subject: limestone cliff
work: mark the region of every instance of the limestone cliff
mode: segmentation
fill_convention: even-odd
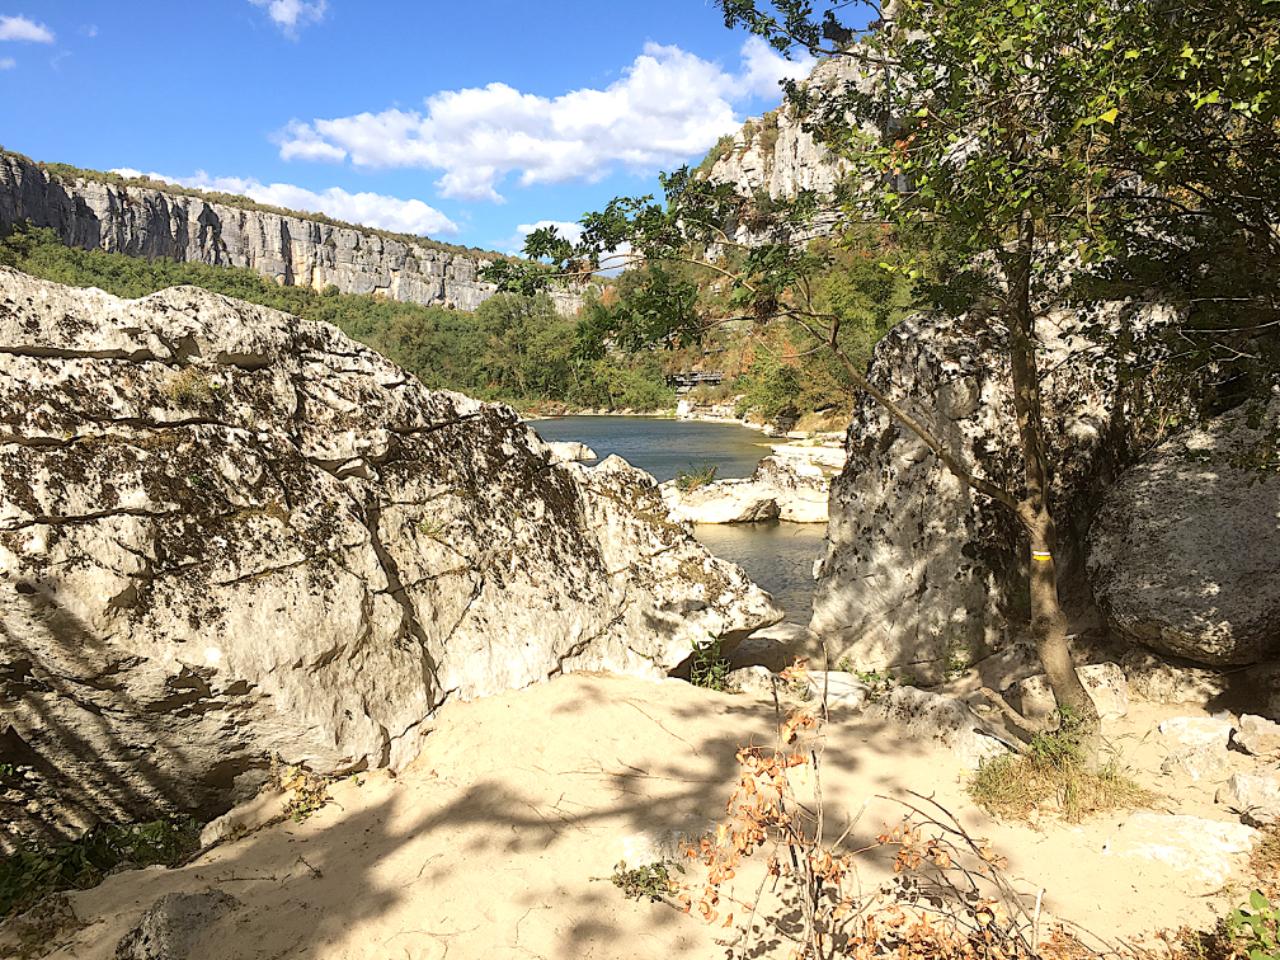
[[[596,467],[560,462],[511,409],[433,390],[336,329],[190,287],[173,288],[133,302],[0,269],[0,853],[17,833],[73,834],[97,820],[129,821],[182,811],[214,816],[262,782],[270,756],[328,773],[409,762],[439,705],[523,686],[574,670],[609,670],[660,679],[709,637],[733,638],[782,616],[738,567],[713,558],[667,513],[652,478],[614,458]]]
[[[283,215],[158,189],[79,178],[63,179],[18,154],[0,152],[0,229],[22,220],[53,229],[67,245],[137,256],[249,268],[281,284],[323,289],[333,284],[342,293],[380,294],[394,300],[474,310],[497,289],[479,278],[480,269],[493,258],[407,241],[305,217]],[[562,312],[573,312],[581,299],[567,290],[552,293]]]
[[[813,134],[803,129],[803,120],[791,105],[785,104],[760,118],[752,118],[733,136],[721,141],[713,153],[714,160],[705,173],[710,181],[732,185],[737,193],[746,198],[767,197],[771,200],[792,200],[802,191],[812,191],[824,196],[832,195],[847,170]],[[836,58],[820,62],[806,83],[824,89],[839,88],[856,80],[858,62],[848,58]],[[794,239],[802,240],[828,233],[836,218],[834,213],[820,212],[809,229]],[[739,239],[745,239],[745,231],[739,230]]]

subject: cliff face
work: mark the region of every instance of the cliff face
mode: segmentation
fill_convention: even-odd
[[[67,245],[151,258],[163,258],[232,267],[247,267],[282,284],[322,289],[332,284],[342,293],[380,294],[395,300],[473,310],[497,290],[477,276],[488,260],[300,217],[279,215],[146,188],[81,179],[62,180],[23,157],[0,152],[0,228],[22,220],[53,229]],[[570,313],[579,306],[581,298],[566,291],[552,294],[562,312]]]
[[[765,194],[772,200],[793,199],[802,191],[812,191],[825,196],[832,195],[847,170],[813,135],[803,129],[803,119],[785,102],[778,110],[747,122],[711,167],[707,175],[712,182],[729,184],[743,197],[755,197]],[[820,62],[806,83],[812,87],[839,88],[855,79],[858,65],[848,57]],[[836,219],[835,213],[818,213],[809,231],[793,239],[802,240],[828,233]],[[747,238],[740,227],[739,240]]]

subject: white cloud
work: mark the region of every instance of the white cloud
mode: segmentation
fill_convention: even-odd
[[[322,214],[353,223],[398,232],[420,235],[456,234],[459,226],[442,212],[418,199],[405,199],[369,192],[351,193],[335,186],[319,192],[286,183],[264,184],[253,178],[213,177],[201,171],[190,177],[175,177],[154,173],[145,174],[152,178],[192,188],[243,195],[264,204]],[[124,168],[111,171],[127,177],[143,176],[139,170]]]
[[[17,62],[14,58],[8,57],[0,58],[0,70],[10,70],[16,68]]]
[[[289,36],[294,36],[301,25],[322,21],[327,9],[327,0],[270,0],[249,0],[254,6],[265,8],[271,20]]]
[[[0,41],[21,41],[50,44],[55,41],[55,34],[43,24],[39,24],[23,16],[18,16],[0,16]]]
[[[617,81],[602,89],[579,89],[553,98],[529,94],[502,83],[438,93],[426,98],[424,111],[391,109],[305,123],[295,120],[276,135],[283,160],[342,161],[369,167],[413,167],[440,171],[436,186],[444,196],[502,201],[497,188],[511,174],[523,185],[602,179],[618,166],[645,173],[701,156],[722,136],[741,125],[733,104],[762,93],[778,94],[777,82],[782,76],[803,75],[809,64],[789,63],[758,41],[743,45],[741,72],[735,73],[676,47],[649,43]]]
[[[780,84],[784,79],[801,80],[810,74],[816,63],[815,59],[807,55],[795,60],[788,60],[776,52],[759,36],[751,36],[745,43],[741,52],[743,64],[743,84],[752,94],[762,97],[777,97],[780,93]]]
[[[555,227],[559,236],[566,239],[575,244],[582,240],[583,228],[580,224],[566,221],[540,220],[533,224],[520,224],[517,228],[518,234],[522,237],[526,237],[536,231],[550,227]]]
[[[97,37],[99,32],[98,26],[94,24],[85,24],[80,29],[81,34],[86,37],[91,39]]]

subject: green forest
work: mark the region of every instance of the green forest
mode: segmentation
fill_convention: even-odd
[[[700,391],[697,400],[736,401],[736,413],[768,420],[844,409],[852,394],[852,387],[831,357],[800,330],[777,325],[758,328],[748,320],[707,321],[733,312],[702,270],[670,270],[662,276],[663,296],[652,296],[653,276],[643,269],[628,272],[590,293],[577,317],[561,316],[545,294],[504,293],[494,296],[473,312],[394,301],[376,294],[351,294],[278,284],[248,269],[135,257],[65,246],[50,229],[19,225],[0,240],[0,263],[42,278],[74,286],[94,286],[121,297],[136,298],[176,285],[192,285],[313,320],[331,323],[415,374],[427,387],[454,390],[486,400],[500,400],[534,413],[589,409],[660,411],[673,409],[676,397],[665,381],[671,371],[695,369],[717,370],[727,375],[721,387]],[[819,297],[847,317],[846,349],[865,359],[876,340],[906,312],[906,291],[867,252],[836,251],[838,266],[816,282]],[[671,324],[672,302],[687,316],[685,325]],[[680,329],[655,343],[654,329]]]

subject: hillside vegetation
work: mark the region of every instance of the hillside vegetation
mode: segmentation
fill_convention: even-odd
[[[586,360],[579,351],[579,321],[558,315],[549,297],[502,294],[489,299],[474,313],[389,300],[376,295],[341,294],[331,287],[323,291],[276,284],[251,270],[163,260],[145,260],[99,250],[87,251],[62,245],[51,230],[23,226],[0,241],[0,262],[39,277],[75,286],[94,286],[121,297],[138,298],[175,285],[192,285],[313,320],[330,323],[403,366],[431,388],[457,390],[482,399],[508,401],[522,407],[550,401],[577,406],[624,406],[650,410],[673,405],[673,394],[664,386],[662,366],[651,352],[633,357],[604,356]]]
[[[546,295],[499,294],[472,312],[394,301],[378,296],[279,285],[249,269],[141,258],[64,246],[51,230],[22,225],[0,240],[0,262],[39,277],[75,286],[94,286],[121,297],[137,298],[176,285],[192,285],[313,320],[330,323],[403,366],[432,388],[457,390],[487,400],[504,400],[524,409],[621,409],[653,411],[673,408],[676,396],[664,381],[675,370],[712,369],[726,373],[725,383],[700,397],[707,401],[737,399],[738,412],[768,419],[847,407],[852,388],[838,365],[801,330],[774,325],[764,329],[732,316],[732,306],[715,286],[673,270],[665,282],[682,293],[681,303],[689,318],[684,334],[677,332],[654,344],[652,331],[669,323],[671,304],[649,296],[647,271],[625,273],[598,297],[592,297],[577,318],[562,317]],[[892,275],[879,268],[868,252],[839,252],[841,267],[817,282],[818,295],[847,316],[846,348],[862,357],[905,311],[907,297]],[[709,315],[730,318],[708,329],[704,319]]]

